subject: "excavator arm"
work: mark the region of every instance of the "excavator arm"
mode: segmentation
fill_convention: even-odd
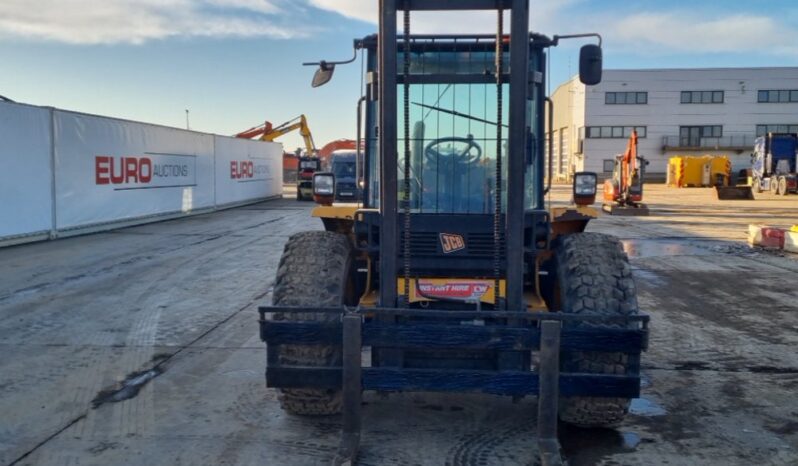
[[[635,184],[633,178],[637,167],[638,157],[637,153],[638,137],[636,130],[633,130],[628,140],[626,150],[621,159],[620,182],[620,192],[626,202],[632,201],[630,191],[630,187]]]
[[[309,126],[307,122],[306,116],[303,114],[295,118],[275,127],[268,121],[262,125],[251,128],[235,135],[236,137],[250,139],[257,137],[261,140],[271,142],[280,137],[290,132],[297,130],[303,138],[307,155],[312,156],[317,152]]]

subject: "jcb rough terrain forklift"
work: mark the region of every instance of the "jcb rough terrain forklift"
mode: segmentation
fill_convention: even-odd
[[[596,176],[592,173],[575,174],[574,207],[545,210],[544,111],[546,107],[545,52],[566,36],[549,38],[529,31],[529,0],[380,0],[380,34],[355,41],[355,48],[366,56],[364,191],[362,207],[332,205],[335,181],[332,173],[316,173],[313,193],[320,205],[312,214],[322,219],[326,230],[294,234],[287,243],[277,271],[272,305],[259,308],[261,337],[267,344],[266,386],[280,388],[280,403],[287,412],[300,415],[342,414],[343,434],[335,464],[355,463],[360,440],[362,392],[447,391],[538,397],[538,440],[543,464],[560,463],[556,419],[584,426],[610,426],[620,423],[640,389],[640,355],[647,343],[647,316],[640,314],[630,266],[617,238],[582,231],[595,215]],[[410,35],[411,10],[498,10],[496,35]],[[580,56],[580,78],[589,86],[601,81],[601,50],[599,45],[585,45]],[[322,62],[313,85],[329,82],[336,63]],[[397,35],[397,12],[403,12],[404,35]],[[510,10],[510,34],[505,36],[503,12]]]

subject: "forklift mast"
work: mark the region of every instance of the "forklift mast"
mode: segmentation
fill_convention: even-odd
[[[494,188],[495,201],[488,211],[493,214],[494,250],[494,275],[497,282],[500,274],[507,284],[505,307],[518,310],[523,307],[524,258],[522,254],[505,254],[506,250],[521,251],[524,244],[525,177],[532,177],[534,208],[543,209],[543,113],[545,81],[543,49],[552,43],[541,36],[529,36],[529,0],[472,0],[455,2],[442,0],[413,1],[381,0],[380,5],[380,27],[375,55],[370,60],[371,64],[377,63],[378,97],[379,158],[380,264],[380,306],[392,307],[400,304],[399,295],[406,296],[408,290],[397,290],[398,259],[404,259],[405,289],[408,285],[411,225],[416,214],[411,214],[409,178],[409,143],[398,144],[410,140],[409,118],[399,121],[399,95],[401,90],[405,117],[409,114],[410,85],[432,84],[451,85],[458,83],[495,83],[497,97],[493,105],[497,106],[495,128],[504,130],[502,105],[508,106],[506,131],[493,142],[497,143]],[[504,34],[503,15],[497,14],[497,35],[491,36],[410,36],[410,12],[427,10],[510,10],[510,37]],[[455,73],[442,67],[428,71],[417,71],[410,54],[421,53],[424,46],[429,50],[459,49],[457,48],[493,42],[493,56],[496,66],[467,73]],[[399,36],[396,25],[399,11],[403,13],[403,35]],[[536,57],[534,69],[530,74],[530,49]],[[402,178],[404,186],[400,186],[399,168],[403,165],[405,169]],[[534,136],[533,145],[528,144],[531,132]],[[509,63],[502,63],[509,51]],[[468,134],[458,134],[459,138],[468,138]],[[528,112],[533,115],[533,121],[528,121]],[[506,184],[501,180],[506,170]],[[371,200],[377,200],[376,193],[372,193]],[[504,39],[496,45],[497,36]],[[502,205],[501,196],[506,199],[506,205]],[[530,92],[536,98],[530,102]],[[367,151],[375,149],[367,144]]]

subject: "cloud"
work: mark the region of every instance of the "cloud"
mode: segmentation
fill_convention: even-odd
[[[615,49],[642,55],[670,53],[695,54],[726,52],[763,53],[773,55],[798,55],[798,40],[789,40],[798,36],[798,28],[789,26],[778,18],[754,14],[732,13],[720,16],[713,12],[714,19],[690,21],[697,16],[697,11],[682,11],[631,13],[621,11],[596,13],[587,0],[539,0],[531,3],[530,20],[532,30],[552,35],[579,32],[600,32],[607,40],[605,44],[609,50]],[[495,15],[488,13],[459,12],[446,14],[446,21],[441,21],[440,13],[414,13],[413,30],[420,33],[445,33],[458,32],[495,33]],[[338,13],[349,18],[376,23],[378,14],[377,1],[359,0],[309,0],[311,5]]]
[[[378,22],[378,2],[366,0],[309,0],[309,3],[315,7],[336,12],[344,16],[351,18],[374,23]]]
[[[694,14],[682,12],[678,13],[644,13],[631,15],[609,24],[607,37],[619,47],[643,52],[654,50],[678,53],[709,53],[728,52],[732,53],[751,52],[770,54],[781,54],[798,55],[798,41],[787,39],[798,37],[798,30],[767,16],[743,14],[732,14],[708,20],[690,21]]]
[[[479,12],[469,11],[443,13],[437,12],[414,12],[411,16],[411,28],[414,33],[496,33],[496,12],[486,11]],[[309,0],[310,4],[315,7],[335,12],[346,17],[377,24],[378,18],[378,2],[367,0]],[[533,30],[544,32],[559,32],[551,29],[553,25],[558,23],[559,13],[573,4],[584,0],[535,0],[530,12],[530,23]],[[506,22],[507,31],[509,31],[509,22]]]
[[[0,5],[0,35],[78,44],[102,44],[125,43],[138,44],[151,40],[173,37],[244,37],[259,36],[279,38],[294,37],[298,35],[296,28],[289,25],[283,26],[277,14],[280,10],[274,0],[33,0],[1,0]]]

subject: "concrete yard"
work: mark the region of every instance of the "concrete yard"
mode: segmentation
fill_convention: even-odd
[[[278,407],[275,391],[264,387],[265,350],[258,337],[256,307],[270,301],[270,289],[285,240],[294,232],[321,228],[320,221],[308,217],[311,204],[284,199],[203,215],[78,237],[0,249],[0,464],[9,465],[303,465],[328,464],[337,444],[340,418],[299,418],[284,414]],[[751,249],[745,245],[748,223],[798,224],[798,196],[765,196],[755,201],[717,201],[710,189],[673,190],[654,184],[645,195],[653,214],[648,217],[602,217],[589,228],[624,238],[635,272],[641,309],[651,315],[652,343],[643,360],[644,396],[633,403],[633,411],[619,430],[584,430],[562,427],[560,436],[569,464],[700,465],[798,464],[798,259],[788,254]],[[367,392],[360,465],[538,465],[535,437],[535,401],[471,395],[403,394],[382,397]],[[555,187],[555,205],[568,198],[568,186]]]

